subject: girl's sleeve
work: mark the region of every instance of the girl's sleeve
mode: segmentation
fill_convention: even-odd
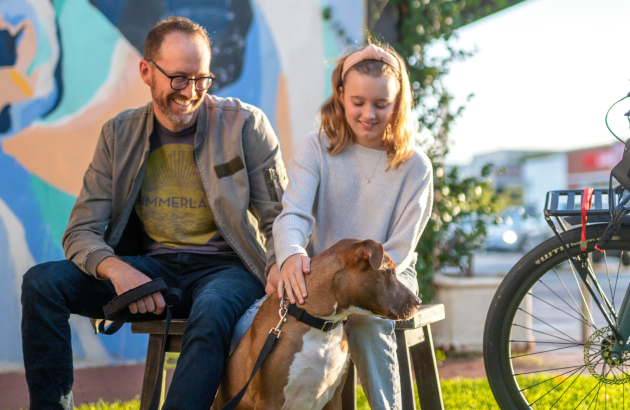
[[[400,197],[402,203],[393,219],[393,223],[388,235],[388,239],[384,244],[384,249],[396,264],[396,272],[401,273],[416,259],[415,248],[431,214],[433,201],[433,175],[431,163],[425,154],[421,154],[422,165],[417,167],[417,171],[411,172],[404,183],[408,185]]]
[[[279,270],[287,258],[295,254],[302,254],[307,255],[305,248],[309,237],[314,229],[315,219],[312,214],[315,197],[320,183],[321,149],[316,136],[309,135],[296,146],[293,156],[288,165],[288,172],[289,182],[282,199],[283,209],[281,213],[276,219],[273,226],[273,232],[276,251],[276,259]]]

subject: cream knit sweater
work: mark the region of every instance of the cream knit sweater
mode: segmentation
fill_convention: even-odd
[[[299,142],[288,165],[289,184],[283,196],[283,211],[275,220],[273,230],[278,268],[289,256],[300,253],[313,257],[345,238],[371,239],[383,243],[384,249],[397,265],[396,272],[400,273],[416,260],[415,248],[431,213],[433,197],[432,169],[428,157],[417,149],[399,168],[386,171],[388,162],[385,151],[371,149],[352,143],[339,154],[332,156],[327,153],[328,140],[324,137],[320,139],[318,133],[312,133]]]

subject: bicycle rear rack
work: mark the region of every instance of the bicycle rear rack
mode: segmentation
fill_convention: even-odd
[[[544,212],[544,216],[563,217],[581,217],[581,210],[583,190],[558,190],[556,191],[549,191],[546,196]],[[593,196],[592,205],[587,214],[589,216],[598,216],[609,215],[609,210],[608,206],[609,202],[609,189],[593,189]]]

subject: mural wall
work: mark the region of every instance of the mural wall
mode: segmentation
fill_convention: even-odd
[[[338,56],[349,44],[361,42],[364,17],[363,0],[180,0],[0,0],[0,312],[0,372],[22,367],[20,324],[21,317],[20,290],[22,276],[31,265],[63,258],[61,238],[90,160],[102,125],[120,111],[146,104],[150,99],[150,91],[139,78],[138,67],[146,33],[158,21],[171,15],[185,16],[205,26],[212,40],[212,71],[218,76],[210,91],[221,96],[232,96],[262,108],[271,121],[280,139],[285,160],[290,157],[293,145],[307,133],[316,129],[316,110],[330,92],[329,78],[333,66],[324,62]],[[128,327],[114,336],[94,335],[88,319],[72,316],[73,348],[77,365],[117,364],[142,360],[146,352],[146,336],[131,334]],[[323,9],[330,10],[330,19],[323,19]]]

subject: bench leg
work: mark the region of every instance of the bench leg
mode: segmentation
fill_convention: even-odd
[[[411,365],[411,359],[409,349],[407,345],[407,339],[405,331],[396,331],[397,349],[397,356],[398,360],[401,389],[402,409],[415,409],[415,401]]]
[[[410,348],[411,351],[412,361],[416,377],[421,408],[424,410],[443,410],[444,408],[440,383],[431,332],[430,325],[426,325],[423,329],[425,341]]]
[[[356,369],[354,363],[350,359],[348,366],[348,373],[346,379],[345,384],[342,391],[342,410],[357,410],[357,394],[356,390],[357,380],[357,376]]]
[[[140,410],[148,410],[150,405],[156,382],[158,378],[158,372],[161,356],[161,350],[164,335],[154,334],[150,334],[149,339],[145,368],[141,397]]]

